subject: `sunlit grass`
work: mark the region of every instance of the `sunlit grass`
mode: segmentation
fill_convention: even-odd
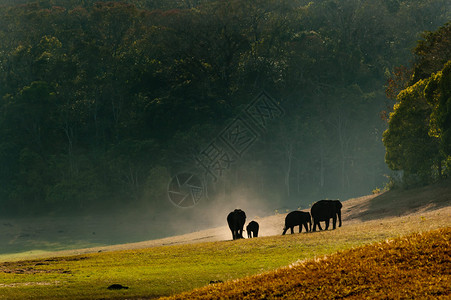
[[[97,253],[75,256],[4,263],[0,263],[0,298],[9,299],[31,299],[35,298],[62,299],[154,297],[171,295],[208,285],[212,281],[228,281],[274,270],[294,263],[326,255],[367,244],[411,233],[449,226],[449,208],[438,211],[404,217],[362,222],[352,221],[337,229],[321,232],[257,238],[233,241],[227,241],[156,247],[147,249]],[[110,291],[106,288],[115,282],[130,288]]]
[[[171,297],[170,299],[316,299],[339,299],[344,298],[361,299],[448,299],[451,295],[451,261],[449,256],[451,236],[451,227],[442,229],[419,234],[413,234],[405,237],[339,252],[319,260],[310,260],[271,272],[237,281],[214,285]]]

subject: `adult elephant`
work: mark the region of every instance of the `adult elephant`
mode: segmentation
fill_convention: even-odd
[[[292,235],[294,232],[294,228],[295,226],[299,226],[299,233],[303,232],[302,231],[302,227],[303,225],[306,231],[307,232],[311,231],[311,226],[312,222],[311,220],[311,216],[309,212],[297,211],[292,211],[286,216],[285,221],[285,226],[282,235],[285,235],[286,232],[290,227]]]
[[[248,238],[257,237],[258,237],[259,225],[256,221],[252,221],[246,226],[246,230],[248,234]]]
[[[229,213],[227,217],[227,221],[230,229],[232,233],[233,239],[234,240],[238,239],[243,238],[243,234],[242,236],[243,231],[244,223],[245,225],[246,216],[245,212],[240,209],[235,209],[235,210]]]
[[[333,221],[333,229],[336,229],[336,225],[337,217],[338,215],[339,225],[340,228],[342,224],[341,217],[341,213],[342,203],[338,200],[321,200],[313,204],[311,208],[311,214],[313,221],[313,231],[316,231],[316,226],[318,226],[319,230],[323,230],[322,229],[319,222],[324,221],[326,225],[325,230],[328,230],[330,221],[331,217]]]

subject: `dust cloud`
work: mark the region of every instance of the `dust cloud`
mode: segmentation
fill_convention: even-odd
[[[246,224],[253,220],[257,220],[275,213],[276,206],[248,190],[244,189],[237,189],[230,193],[219,195],[214,198],[203,199],[193,208],[184,209],[173,207],[168,211],[162,211],[165,220],[159,225],[166,224],[170,233],[176,235],[188,233],[210,228],[227,226],[226,216],[233,210],[238,208],[243,210],[246,214]]]

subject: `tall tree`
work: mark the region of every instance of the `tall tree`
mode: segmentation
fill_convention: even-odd
[[[426,100],[424,96],[424,90],[427,83],[425,80],[421,80],[412,86],[402,91],[398,96],[398,103],[395,105],[393,113],[390,114],[389,127],[383,134],[383,141],[386,148],[386,161],[389,167],[394,170],[403,170],[405,173],[405,181],[415,180],[409,184],[418,183],[418,180],[414,177],[418,177],[420,183],[428,183],[433,177],[433,168],[437,167],[437,163],[440,158],[438,150],[438,139],[434,137],[429,136],[429,125],[432,108]]]
[[[440,145],[440,149],[449,170],[451,159],[451,59],[445,65],[443,69],[430,77],[428,84],[425,89],[425,94],[426,98],[433,109],[431,114],[429,135],[434,138],[438,138]]]

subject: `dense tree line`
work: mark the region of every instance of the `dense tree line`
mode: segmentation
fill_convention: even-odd
[[[387,101],[382,88],[393,67],[409,63],[412,49],[421,32],[438,28],[449,19],[449,7],[445,0],[414,1],[381,0],[279,1],[268,0],[198,1],[160,1],[156,0],[97,2],[78,0],[50,1],[6,1],[0,8],[0,165],[0,201],[4,212],[13,213],[74,211],[111,206],[145,206],[156,209],[165,201],[168,179],[192,162],[189,156],[210,141],[263,89],[273,96],[285,110],[284,117],[270,125],[250,151],[211,187],[211,197],[241,188],[249,189],[256,195],[274,202],[274,206],[309,204],[321,197],[346,197],[367,193],[384,182],[384,148],[380,141],[386,125],[378,116]],[[430,87],[430,101],[443,102]],[[442,125],[443,117],[435,113],[435,129]],[[429,70],[423,65],[421,76],[430,76]],[[434,77],[438,89],[442,79]],[[446,133],[437,129],[431,136]]]
[[[430,183],[447,176],[451,175],[451,38],[451,22],[432,32],[426,32],[414,50],[416,57],[411,69],[396,73],[388,90],[396,90],[395,86],[403,88],[397,96],[395,105],[389,119],[389,127],[384,133],[384,143],[387,149],[386,160],[390,168],[394,170],[402,171],[402,177],[397,179],[393,184],[402,184],[408,186]],[[404,76],[405,72],[411,76]]]

